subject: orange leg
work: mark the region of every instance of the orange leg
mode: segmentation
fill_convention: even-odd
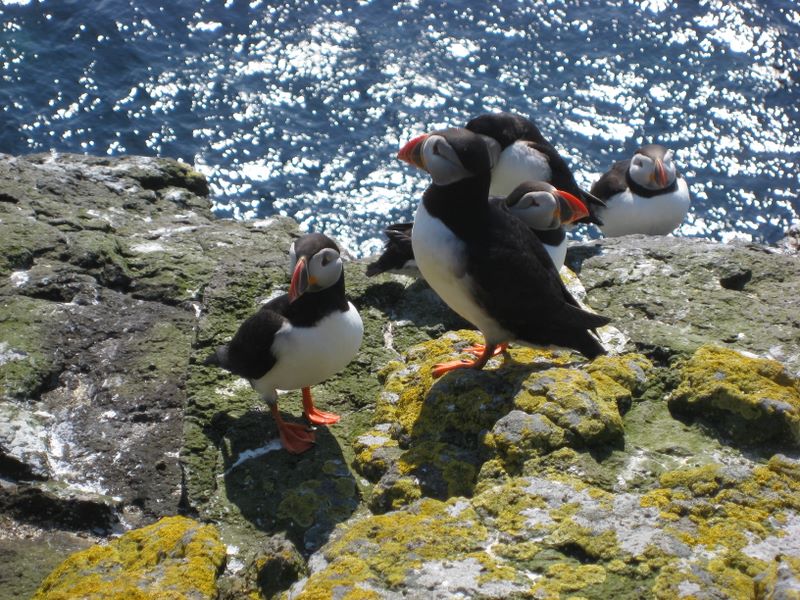
[[[335,423],[340,420],[340,415],[319,410],[314,405],[309,386],[302,389],[304,412],[305,417],[313,424],[318,425],[327,425]]]
[[[432,371],[433,378],[437,378],[450,371],[465,368],[473,368],[478,370],[482,369],[491,357],[495,355],[496,345],[485,345],[481,354],[475,361],[460,360],[437,364]]]
[[[464,351],[478,356],[482,355],[485,349],[485,345],[481,344],[476,344],[465,349]],[[508,349],[509,344],[506,342],[504,343],[498,344],[491,357],[493,357],[506,352]]]
[[[270,405],[272,415],[277,425],[281,442],[284,448],[289,452],[295,454],[299,454],[312,448],[315,443],[315,434],[307,429],[307,427],[299,424],[285,422],[282,418],[278,410],[277,404]]]

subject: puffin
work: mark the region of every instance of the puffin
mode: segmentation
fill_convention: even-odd
[[[229,343],[218,347],[203,364],[218,366],[248,380],[252,387],[269,406],[278,429],[281,444],[290,453],[298,454],[309,450],[315,443],[314,431],[303,425],[284,421],[278,411],[277,390],[301,389],[305,418],[313,425],[328,425],[339,421],[339,415],[319,410],[314,405],[310,387],[323,381],[345,368],[358,352],[363,336],[363,324],[357,309],[346,299],[344,271],[339,248],[333,240],[321,233],[310,233],[297,238],[290,247],[291,281],[288,293],[272,299],[242,323]]]
[[[525,223],[538,237],[558,271],[563,266],[566,255],[567,241],[565,226],[587,216],[589,211],[582,201],[568,192],[557,189],[549,183],[541,181],[526,181],[514,188],[506,198],[490,197],[489,202],[504,203],[511,213]],[[413,255],[411,236],[413,223],[395,223],[383,231],[387,236],[384,250],[378,259],[368,265],[366,271],[367,276],[371,277],[384,272],[419,275]]]
[[[559,346],[574,349],[590,359],[606,352],[593,331],[611,321],[607,317],[584,311],[565,287],[553,263],[536,235],[503,204],[489,201],[491,171],[500,156],[498,145],[465,128],[449,128],[418,136],[403,146],[397,155],[399,159],[425,171],[431,176],[432,182],[423,195],[417,210],[412,231],[412,248],[420,272],[437,294],[456,312],[479,329],[486,341],[476,359],[446,362],[435,366],[432,375],[438,377],[452,370],[465,368],[482,369],[500,345],[513,341],[536,346]]]
[[[414,260],[411,242],[411,231],[414,224],[405,222],[389,225],[383,232],[387,238],[383,251],[378,258],[366,266],[366,276],[372,277],[385,272],[390,272],[417,275],[418,271]]]
[[[534,180],[549,182],[557,188],[573,194],[582,200],[589,209],[589,214],[578,221],[582,223],[594,223],[599,225],[601,220],[597,214],[597,209],[606,205],[593,194],[579,187],[567,163],[554,146],[542,134],[540,130],[532,120],[515,113],[504,112],[482,114],[468,121],[466,128],[495,142],[500,146],[500,156],[492,169],[490,191],[490,195],[505,196],[523,181]]]
[[[689,188],[684,178],[678,174],[672,151],[659,144],[647,144],[639,148],[630,159],[615,162],[612,166],[591,188],[591,193],[605,201],[606,206],[597,209],[602,222],[599,226],[604,236],[615,237],[630,234],[667,235],[680,225],[688,212],[690,201]]]

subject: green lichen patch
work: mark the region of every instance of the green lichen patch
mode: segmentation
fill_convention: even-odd
[[[217,593],[216,581],[225,560],[225,549],[214,526],[200,524],[184,517],[167,517],[150,526],[129,532],[105,546],[94,546],[70,556],[46,578],[34,596],[35,600],[61,600],[89,598],[127,598],[138,599],[161,598],[173,600],[215,598]]]
[[[602,374],[612,380],[625,389],[632,393],[637,393],[643,389],[648,382],[649,374],[653,368],[653,363],[641,354],[627,354],[619,356],[606,355],[597,357],[585,369],[592,375]]]
[[[56,324],[63,316],[60,308],[46,301],[20,296],[13,296],[0,298],[0,394],[5,398],[31,399],[36,397],[41,390],[61,367],[61,361],[57,351],[58,339],[50,339]]]
[[[682,368],[682,383],[670,398],[670,408],[676,412],[700,417],[740,443],[750,445],[771,441],[797,446],[800,442],[800,383],[788,374],[780,364],[772,360],[751,358],[729,349],[707,345],[698,349]]]

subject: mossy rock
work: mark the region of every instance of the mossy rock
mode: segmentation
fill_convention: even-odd
[[[34,595],[34,600],[84,600],[88,598],[127,599],[201,600],[215,598],[217,594],[216,580],[225,562],[226,551],[215,528],[184,517],[177,516],[165,518],[150,526],[128,532],[105,546],[94,546],[70,556],[48,576]]]
[[[399,361],[391,361],[379,374],[384,384],[376,405],[373,429],[356,440],[355,467],[360,473],[378,483],[372,495],[371,509],[381,511],[395,509],[422,496],[444,500],[455,495],[470,496],[485,461],[499,455],[505,469],[517,472],[525,461],[565,446],[583,448],[620,444],[623,437],[621,410],[631,405],[633,394],[645,385],[653,364],[638,353],[606,358],[590,363],[572,352],[513,347],[505,356],[495,358],[482,370],[461,369],[434,380],[432,376],[433,365],[465,354],[467,347],[482,341],[477,331],[459,330],[410,348]]]
[[[669,407],[677,413],[700,417],[726,435],[730,436],[739,443],[748,445],[775,442],[797,447],[800,443],[800,382],[789,375],[779,362],[767,359],[752,358],[730,349],[707,345],[698,349],[686,362],[681,371],[682,382],[670,398]]]

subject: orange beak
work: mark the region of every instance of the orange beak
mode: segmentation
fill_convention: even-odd
[[[290,286],[288,294],[290,303],[296,300],[306,291],[309,286],[309,279],[307,266],[305,257],[301,257],[297,262],[292,275]]]
[[[415,167],[426,170],[422,156],[422,147],[423,143],[427,138],[429,134],[423,134],[411,140],[402,147],[398,153],[397,158]]]
[[[561,190],[556,190],[556,196],[559,201],[558,207],[562,224],[569,224],[589,216],[589,211],[585,204],[578,198],[568,192]]]
[[[656,183],[662,188],[667,186],[668,180],[668,175],[666,170],[663,165],[662,161],[659,159],[655,159],[655,168],[654,175]]]

